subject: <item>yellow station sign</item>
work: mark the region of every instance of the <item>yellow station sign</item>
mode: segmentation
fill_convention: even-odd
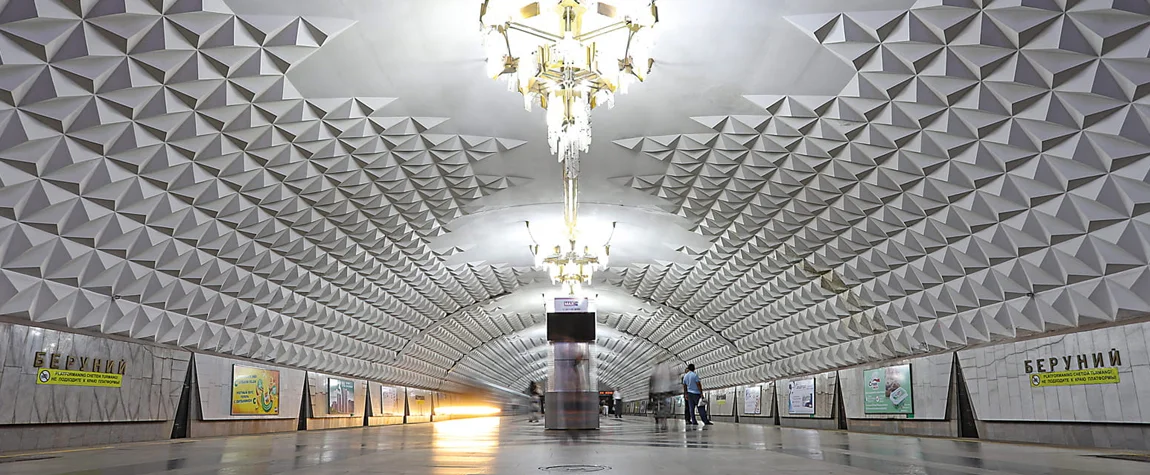
[[[1117,367],[1099,368],[1093,369],[1030,374],[1030,382],[1032,387],[1067,386],[1076,385],[1115,384],[1121,382]]]
[[[79,386],[117,388],[122,387],[122,381],[123,375],[110,373],[75,371],[43,368],[37,371],[37,385],[46,385]]]

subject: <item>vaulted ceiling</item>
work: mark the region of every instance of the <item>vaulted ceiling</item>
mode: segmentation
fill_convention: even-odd
[[[612,267],[597,276],[600,382],[640,393],[654,360],[695,361],[709,386],[732,385],[1144,316],[1150,309],[1150,184],[1150,28],[1150,6],[1143,0],[890,0],[860,3],[825,0],[662,0],[656,73],[609,110],[594,112],[595,143],[583,161],[581,221],[591,228],[613,228]],[[560,167],[548,153],[541,112],[523,112],[520,99],[484,75],[475,0],[332,0],[0,0],[0,315],[395,383],[448,389],[480,385],[517,389],[546,373],[542,295],[552,289],[532,266],[527,228],[548,229],[561,218]]]

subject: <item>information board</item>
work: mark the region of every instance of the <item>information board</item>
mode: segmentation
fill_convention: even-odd
[[[913,414],[913,401],[911,377],[911,366],[903,365],[867,370],[863,371],[864,414]]]
[[[815,414],[815,379],[810,379],[796,380],[788,382],[788,397],[787,402],[789,414],[811,415]]]
[[[352,381],[334,378],[329,378],[328,383],[328,414],[337,415],[351,415],[355,413],[355,400],[354,393],[355,383]]]
[[[754,415],[761,414],[761,401],[762,389],[760,386],[746,387],[744,393],[744,414],[750,414]]]
[[[276,370],[264,369],[237,365],[233,365],[233,379],[231,387],[231,415],[279,415],[280,409],[280,372]]]

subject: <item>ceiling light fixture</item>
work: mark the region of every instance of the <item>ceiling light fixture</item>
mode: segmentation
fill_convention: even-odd
[[[522,93],[527,111],[536,103],[547,110],[548,138],[552,151],[562,163],[576,161],[579,153],[588,151],[591,141],[590,111],[603,103],[612,108],[615,93],[625,93],[630,83],[643,81],[655,62],[650,57],[652,29],[659,20],[655,0],[615,0],[608,2],[589,0],[544,0],[524,5],[523,0],[484,0],[480,13],[480,22],[484,37],[489,76],[506,79],[509,90]]]
[[[525,223],[533,244],[529,247],[535,259],[535,268],[547,271],[552,283],[563,286],[570,296],[581,294],[583,285],[589,285],[592,281],[595,271],[607,267],[610,254],[610,242],[613,237],[616,223],[612,223],[612,231],[605,244],[594,247],[579,244],[573,222],[568,222],[567,233],[568,240],[566,245],[555,245],[551,253],[543,253],[531,232],[529,221]]]

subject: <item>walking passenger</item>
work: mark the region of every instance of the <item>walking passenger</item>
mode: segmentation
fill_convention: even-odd
[[[531,400],[531,409],[529,422],[538,422],[540,413],[542,406],[542,392],[539,385],[534,381],[531,381],[529,385],[527,393]]]
[[[615,415],[616,418],[622,418],[623,400],[623,395],[620,390],[616,389],[614,392],[613,399]]]
[[[649,379],[649,393],[648,410],[654,417],[657,429],[664,430],[668,429],[667,420],[674,412],[674,404],[673,397],[677,391],[676,376],[676,371],[669,360],[662,360],[656,364]]]

